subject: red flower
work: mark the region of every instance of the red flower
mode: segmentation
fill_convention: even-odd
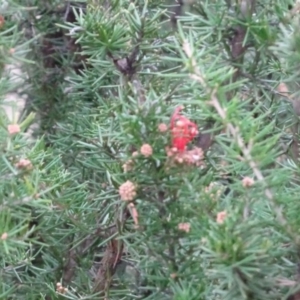
[[[198,129],[196,124],[192,122],[187,118],[186,117],[181,115],[180,112],[181,111],[183,107],[178,107],[172,115],[170,125],[172,137],[172,147],[176,148],[179,151],[184,151],[188,143],[193,140],[198,133]]]

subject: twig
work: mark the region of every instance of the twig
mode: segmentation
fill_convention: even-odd
[[[105,236],[105,234],[104,233],[113,228],[115,228],[114,224],[107,228],[98,227],[91,235],[90,233],[86,238],[84,238],[78,245],[77,243],[76,248],[73,244],[68,251],[67,258],[66,262],[63,269],[63,281],[64,285],[69,285],[72,280],[75,274],[77,266],[77,261],[79,257],[81,257],[87,253],[89,249],[90,249],[97,239],[97,238],[101,236]],[[75,238],[73,243],[75,244]],[[98,222],[98,226],[100,222]]]
[[[116,266],[121,259],[123,253],[123,249],[124,245],[122,240],[117,239],[113,239],[108,242],[107,247],[105,251],[98,270],[95,277],[95,284],[94,282],[93,292],[99,292],[103,295],[104,294],[107,296],[108,291],[112,281],[112,278],[116,270]],[[117,231],[112,233],[114,234],[118,232]]]
[[[23,199],[15,201],[9,201],[11,200],[3,201],[3,202],[0,206],[0,211],[7,208],[7,207],[14,206],[20,206],[26,203],[28,203],[35,200],[35,198],[31,196],[27,196],[29,197],[24,197]]]
[[[76,271],[77,265],[77,255],[76,250],[75,248],[71,248],[68,252],[67,259],[66,263],[63,269],[63,274],[62,278],[63,278],[64,285],[69,285]]]
[[[173,27],[176,28],[177,23],[177,19],[181,16],[183,15],[183,11],[184,1],[182,0],[177,0],[177,4],[174,9],[171,16],[170,20],[171,22]]]
[[[132,83],[134,89],[134,93],[136,94],[139,106],[143,105],[146,101],[145,90],[139,78],[137,70],[138,65],[142,59],[143,55],[139,58],[138,57],[140,50],[140,44],[142,43],[144,35],[145,20],[143,15],[141,27],[137,34],[135,45],[130,53],[126,57],[119,59],[115,58],[109,50],[106,55],[112,60],[117,70],[127,77],[127,80]]]

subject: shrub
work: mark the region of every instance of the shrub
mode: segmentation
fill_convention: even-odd
[[[77,1],[28,1],[9,1],[0,34],[0,44],[5,45],[1,58],[2,66],[8,63],[10,49],[16,49],[12,56],[22,62],[22,72],[27,76],[23,88],[28,98],[25,112],[16,124],[2,117],[1,148],[1,174],[0,233],[2,298],[13,299],[75,299],[264,299],[297,299],[299,250],[299,201],[298,92],[299,53],[298,44],[298,8],[284,0],[200,1]],[[39,126],[32,140],[26,131],[33,119],[34,112]],[[4,98],[8,91],[6,83],[0,88]],[[6,82],[6,72],[2,70],[2,81]]]

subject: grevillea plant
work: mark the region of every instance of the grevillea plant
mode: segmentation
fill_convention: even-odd
[[[211,1],[179,0],[80,0],[72,1],[50,0],[7,0],[0,4],[0,106],[7,105],[6,93],[15,85],[8,79],[12,62],[22,67],[21,77],[26,81],[17,91],[27,94],[26,110],[19,120],[9,120],[1,110],[0,122],[0,298],[22,300],[76,299],[214,300],[299,300],[300,224],[300,191],[298,94],[300,62],[299,35],[299,2],[290,0],[215,0]],[[28,138],[25,115],[33,111],[37,113],[37,130],[34,141]]]

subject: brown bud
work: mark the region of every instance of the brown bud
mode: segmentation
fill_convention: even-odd
[[[1,14],[0,17],[0,29],[4,26],[5,22],[5,20],[3,16]]]

